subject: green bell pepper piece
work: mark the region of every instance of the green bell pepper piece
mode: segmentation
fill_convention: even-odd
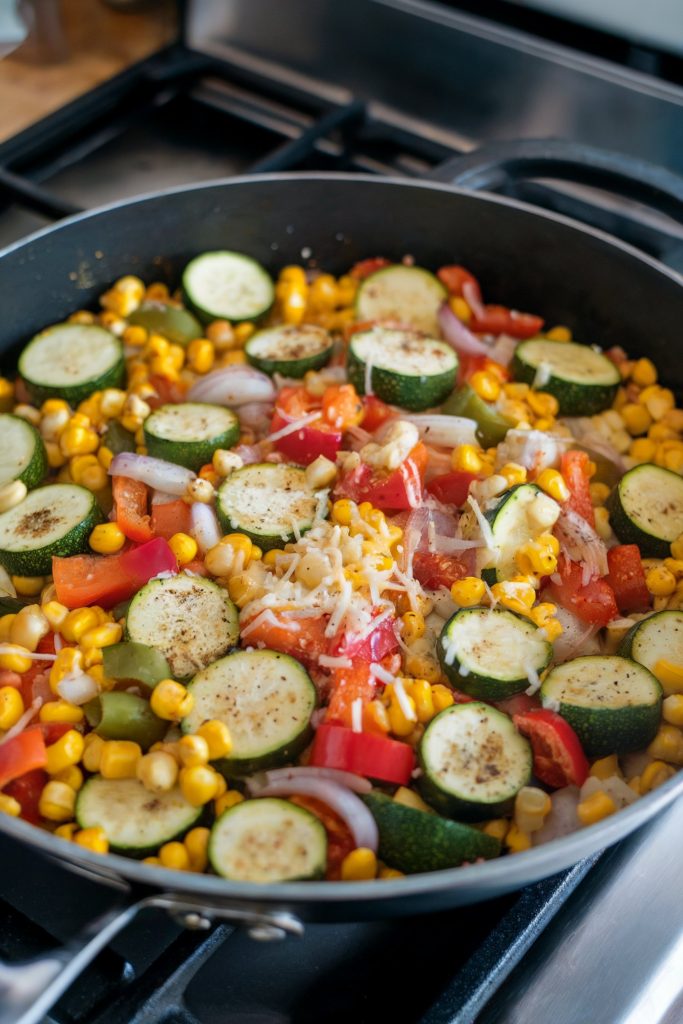
[[[118,680],[133,680],[152,688],[163,679],[172,678],[172,671],[165,657],[158,650],[141,643],[126,641],[103,648],[103,665],[105,676]]]
[[[474,420],[477,424],[477,433],[478,439],[483,448],[495,446],[502,441],[507,433],[514,425],[512,421],[503,416],[477,395],[469,385],[465,384],[454,392],[444,404],[441,411],[445,414],[466,417]]]
[[[173,343],[185,346],[195,339],[203,336],[203,330],[201,324],[188,310],[162,302],[154,300],[146,300],[128,318],[129,324],[142,326],[150,332],[158,333]]]
[[[110,691],[101,694],[84,706],[87,721],[97,734],[107,740],[129,740],[137,743],[146,751],[152,744],[161,740],[167,731],[168,723],[156,716],[152,711],[148,701],[134,694],[120,691]]]
[[[135,452],[136,446],[134,434],[127,430],[116,420],[111,419],[103,435],[103,444],[116,455],[123,452]]]

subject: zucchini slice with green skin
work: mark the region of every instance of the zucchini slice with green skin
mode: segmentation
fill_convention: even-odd
[[[193,314],[184,308],[153,300],[146,300],[127,318],[129,324],[143,327],[149,332],[158,333],[172,343],[185,346],[195,339],[203,336],[203,330],[202,326]]]
[[[161,406],[144,421],[144,432],[145,442],[149,455],[198,471],[205,464],[210,462],[216,449],[230,449],[238,442],[240,431],[239,420],[234,412],[222,406],[206,403],[186,402]]]
[[[624,657],[613,655],[609,656],[585,656],[567,662],[552,669],[543,682],[540,693],[543,706],[557,710],[575,730],[588,757],[600,757],[613,753],[621,754],[642,749],[652,741],[660,724],[662,696],[662,689],[657,679],[644,666]]]
[[[69,484],[54,484],[32,490],[21,503],[0,516],[0,562],[9,573],[28,576],[43,576],[51,573],[53,556],[68,556],[89,551],[88,540],[94,526],[105,521],[94,494],[81,486]]]
[[[348,349],[347,368],[349,379],[359,394],[365,394],[368,375],[373,393],[382,400],[409,410],[418,411],[439,405],[450,395],[455,384],[458,365],[457,355],[449,345],[439,339],[427,336],[416,331],[375,326],[371,330],[355,332]]]
[[[325,517],[327,490],[313,492],[307,484],[304,470],[284,464],[270,463],[258,463],[246,466],[232,473],[218,490],[216,508],[219,521],[225,532],[235,531],[244,533],[263,550],[282,547],[283,543],[291,542],[311,528],[316,520]]]
[[[445,674],[454,685],[471,696],[486,701],[499,701],[527,689],[534,675],[540,675],[547,667],[552,657],[553,647],[540,630],[528,619],[502,608],[473,607],[462,609],[454,614],[443,627],[437,646],[437,653]]]
[[[311,739],[311,717],[316,705],[317,692],[309,675],[299,661],[280,652],[254,649],[235,651],[210,665],[194,677],[188,687],[194,698],[194,707],[182,723],[183,732],[194,733],[205,720],[218,719],[228,725],[233,745],[230,756],[215,762],[215,767],[229,777],[241,775],[291,762]]]
[[[683,531],[683,478],[673,471],[646,462],[635,467],[624,474],[608,501],[612,529],[622,543],[638,545],[644,557],[668,558],[670,545]]]
[[[383,268],[368,276],[360,285],[357,292],[355,304],[357,321],[378,320],[392,320],[409,325],[419,331],[438,337],[440,333],[438,314],[440,306],[447,298],[447,291],[438,279],[428,270],[418,267],[411,267],[398,264]]]
[[[182,275],[182,287],[186,303],[202,322],[209,322],[216,319],[227,319],[234,322],[257,319],[266,314],[272,305],[275,297],[273,280],[263,266],[250,257],[237,252],[224,250],[203,253],[189,262]]]
[[[497,839],[473,827],[437,816],[402,804],[379,792],[373,792],[362,797],[375,819],[379,833],[379,856],[388,865],[407,874],[444,870],[479,858],[492,859],[500,854],[501,846]]]
[[[266,883],[323,878],[325,872],[327,857],[327,837],[325,829],[320,820],[307,810],[286,800],[277,798],[260,798],[239,803],[222,814],[212,827],[208,847],[208,859],[215,873],[231,881]]]
[[[512,369],[514,379],[535,386],[540,390],[552,394],[558,401],[561,415],[586,416],[595,414],[611,406],[621,381],[619,370],[613,362],[590,346],[571,342],[560,342],[537,338],[522,342],[517,347],[513,358]]]
[[[516,553],[521,546],[552,527],[560,515],[560,505],[533,484],[520,484],[505,492],[496,506],[485,514],[494,538],[497,559],[494,566],[484,567],[481,577],[489,584],[510,579],[518,573],[515,558]]]
[[[121,386],[125,380],[125,367],[122,343],[113,334],[100,326],[71,323],[63,323],[49,328],[36,335],[23,350],[18,360],[18,370],[33,400],[39,404],[45,399],[53,397],[64,399],[73,407],[97,390]]]
[[[271,375],[277,372],[285,377],[302,378],[308,371],[320,369],[328,363],[333,351],[333,343],[327,331],[315,325],[304,324],[300,325],[280,325],[256,332],[245,344],[245,354],[252,365]]]
[[[33,425],[20,417],[3,413],[0,417],[0,487],[14,480],[21,480],[29,490],[38,485],[45,477],[48,466],[45,446],[39,433]]]
[[[77,794],[75,816],[80,828],[102,827],[113,852],[139,857],[154,852],[164,843],[180,838],[197,824],[203,813],[203,807],[195,807],[187,802],[178,788],[158,794],[152,793],[137,779],[107,779],[97,775],[89,779]]]
[[[484,703],[475,701],[451,706],[440,713],[427,726],[419,747],[419,759],[423,774],[417,784],[425,800],[447,817],[476,821],[498,816],[508,811],[517,792],[530,781],[532,770],[532,752],[529,742],[518,733],[508,716]]]
[[[683,665],[683,611],[675,610],[666,610],[653,614],[635,624],[624,637],[617,652],[623,657],[632,659],[642,665],[656,676],[655,667],[658,661],[665,660],[675,665]],[[665,695],[680,692],[678,688],[668,686],[665,682],[661,684]]]
[[[239,634],[238,612],[225,590],[213,581],[200,577],[181,574],[172,577],[155,579],[146,584],[131,601],[126,622],[126,639],[153,647],[162,653],[167,660],[175,677],[187,678],[223,656],[237,642]]]

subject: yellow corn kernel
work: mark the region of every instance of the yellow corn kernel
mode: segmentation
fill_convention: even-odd
[[[484,370],[474,372],[468,383],[478,396],[484,400],[490,402],[494,402],[498,399],[501,390],[501,386],[497,378],[491,373]]]
[[[186,352],[183,346],[173,343],[169,347],[169,349],[166,358],[170,365],[177,371],[181,370],[185,364],[186,356]]]
[[[378,866],[376,854],[371,850],[363,847],[358,847],[345,856],[341,865],[341,881],[357,881],[370,880],[376,878]]]
[[[69,612],[68,608],[55,600],[51,600],[42,605],[42,610],[52,630],[59,632]]]
[[[29,422],[35,427],[39,427],[41,418],[40,413],[34,406],[22,403],[15,405],[12,411],[14,415],[19,417]]]
[[[365,704],[363,708],[363,730],[382,735],[386,735],[390,730],[390,723],[386,708],[381,700],[375,699]]]
[[[648,591],[654,596],[669,596],[676,590],[676,579],[673,573],[669,569],[662,565],[651,568],[646,574],[645,579]]]
[[[6,814],[11,817],[18,817],[21,813],[21,804],[16,799],[5,793],[0,792],[0,813]]]
[[[652,424],[652,418],[647,408],[641,404],[633,403],[628,403],[621,408],[620,413],[627,431],[633,436],[638,436],[646,433]]]
[[[501,843],[505,840],[510,824],[507,819],[503,818],[493,819],[486,822],[481,826],[481,830],[486,834],[496,839]]]
[[[585,799],[579,802],[577,806],[577,815],[582,825],[587,826],[598,822],[616,812],[616,805],[611,796],[602,790],[598,790]]]
[[[476,474],[481,473],[484,467],[484,463],[481,457],[481,453],[474,446],[467,444],[460,444],[453,449],[451,455],[451,466],[454,471],[461,471]]]
[[[50,624],[37,603],[23,607],[16,615],[10,627],[10,642],[25,648],[34,653],[41,639],[50,632]]]
[[[66,822],[73,818],[76,794],[74,789],[62,782],[52,780],[47,783],[41,793],[38,806],[39,814],[46,820],[58,822]]]
[[[676,765],[683,765],[683,734],[680,729],[670,724],[661,724],[655,738],[647,748],[647,752],[652,757]]]
[[[385,865],[380,865],[377,875],[377,879],[385,880],[396,879],[405,877],[405,874],[397,869],[392,868]]]
[[[78,724],[84,720],[84,710],[79,706],[72,704],[65,700],[59,699],[60,700],[48,701],[42,705],[39,712],[39,717],[40,721],[45,723],[54,722],[59,723]]]
[[[611,538],[612,534],[608,509],[604,507],[596,507],[594,511],[595,524],[595,528],[598,535],[602,540],[607,541]]]
[[[531,786],[524,786],[516,795],[514,807],[514,821],[517,827],[524,833],[532,833],[539,830],[543,826],[545,819],[550,812],[552,807],[551,799],[545,791],[537,787]]]
[[[96,526],[91,533],[89,539],[89,546],[96,552],[102,554],[112,554],[117,552],[124,546],[126,539],[125,535],[116,523],[112,522]]]
[[[45,582],[44,577],[40,576],[33,577],[14,575],[10,578],[16,591],[19,596],[33,597],[38,595],[41,591]]]
[[[105,741],[95,733],[88,733],[84,739],[84,748],[81,760],[83,767],[88,771],[94,773],[99,771],[101,758]]]
[[[66,458],[71,458],[72,456],[92,453],[96,451],[99,445],[99,438],[96,432],[90,428],[69,425],[61,434],[59,441],[59,446],[62,453]]]
[[[653,420],[658,424],[670,412],[675,408],[675,397],[673,393],[670,389],[660,388],[656,394],[649,396],[643,401],[646,407]],[[640,397],[642,401],[642,392]]]
[[[154,750],[137,759],[135,772],[138,779],[150,792],[161,793],[170,791],[176,783],[179,769],[177,761],[170,753],[160,750]]]
[[[452,691],[445,685],[438,683],[432,685],[432,698],[436,714],[455,703]]]
[[[195,807],[202,806],[215,798],[218,790],[218,774],[207,765],[196,764],[181,769],[179,775],[179,783],[181,791],[186,800]]]
[[[485,583],[478,577],[471,576],[454,582],[450,590],[451,596],[455,603],[463,607],[471,607],[481,604],[484,598],[486,591]]]
[[[190,369],[197,373],[203,374],[208,372],[212,369],[215,359],[215,350],[211,341],[206,338],[198,338],[189,343],[187,350],[187,362]]]
[[[92,629],[99,624],[97,613],[91,608],[86,608],[74,609],[73,611],[69,612],[62,625],[61,633],[65,640],[69,642],[79,642],[84,633]]]
[[[546,333],[546,337],[550,340],[564,342],[572,341],[572,332],[567,326],[559,325],[554,327]]]
[[[190,857],[187,849],[184,844],[178,841],[173,841],[165,844],[160,847],[158,855],[160,864],[168,869],[186,871],[190,869]]]
[[[54,781],[63,782],[77,792],[84,785],[84,775],[80,768],[76,765],[71,765],[53,776]]]
[[[258,583],[246,572],[242,572],[231,577],[228,582],[228,593],[233,602],[241,609],[248,603],[260,596],[265,592],[263,587]]]
[[[506,581],[492,585],[491,590],[494,600],[500,603],[503,607],[522,615],[528,616],[535,600],[535,590],[528,584],[520,584],[513,581]]]
[[[525,467],[516,463],[506,463],[501,469],[497,470],[498,474],[504,477],[509,487],[526,482],[527,478],[527,471]]]
[[[461,322],[468,323],[471,319],[472,315],[472,311],[466,300],[459,296],[452,296],[448,299],[448,303],[452,311]]]
[[[34,662],[28,656],[30,652],[25,648],[18,645],[9,644],[4,646],[4,653],[0,654],[0,669],[6,669],[20,674],[28,671]]]
[[[642,387],[650,386],[655,384],[657,380],[657,371],[652,361],[646,358],[641,358],[635,362],[632,369],[631,378],[633,382]]]
[[[104,778],[114,779],[136,778],[137,765],[142,755],[140,744],[126,740],[109,740],[104,743],[101,753],[99,771]]]
[[[197,765],[207,765],[209,758],[209,749],[208,744],[204,738],[198,735],[185,735],[178,742],[177,747],[178,753],[181,763],[184,767],[191,767]]]
[[[505,836],[505,844],[511,853],[517,853],[527,851],[531,846],[531,838],[529,834],[519,828],[515,822],[511,822]]]
[[[592,764],[589,774],[601,780],[605,780],[614,776],[621,776],[621,772],[617,755],[613,754],[597,760]]]
[[[421,679],[412,680],[411,690],[411,694],[414,704],[418,722],[425,723],[431,721],[435,714],[435,708],[431,685],[427,680]]]
[[[14,726],[19,720],[23,714],[25,709],[23,699],[20,692],[16,687],[10,686],[0,687],[0,730],[8,730]]]
[[[204,739],[208,747],[209,760],[213,760],[228,756],[232,750],[232,739],[227,725],[223,722],[217,719],[204,722],[198,729],[196,734]]]
[[[110,846],[104,829],[99,826],[78,830],[73,837],[73,841],[78,845],[92,852],[100,854],[107,854]]]
[[[14,387],[11,381],[6,378],[0,378],[0,412],[11,412],[14,400]]]
[[[602,506],[606,503],[610,493],[610,488],[606,484],[599,482],[589,484],[590,495],[592,504],[597,507]]]
[[[214,809],[216,817],[220,815],[245,799],[243,795],[239,792],[234,790],[229,790],[214,800]]]
[[[63,468],[67,480],[60,480],[60,482],[70,482],[70,476],[66,464],[66,458],[62,453],[57,443],[50,441],[46,441],[45,446],[49,468],[56,469]]]
[[[561,503],[567,501],[569,497],[569,490],[562,476],[558,471],[546,467],[536,478],[537,485],[546,493],[555,500]]]
[[[536,416],[545,418],[552,421],[558,414],[559,410],[559,404],[557,399],[551,394],[546,392],[531,390],[527,397],[527,401],[530,408]]]
[[[358,507],[355,502],[348,499],[338,499],[333,503],[331,517],[336,524],[344,526],[349,526],[352,521],[358,517]]]
[[[73,841],[75,834],[78,830],[78,824],[74,821],[72,821],[55,827],[53,834],[66,841]]]
[[[653,460],[657,450],[657,446],[655,442],[648,438],[640,438],[632,442],[629,448],[629,455],[638,462],[648,462]]]
[[[14,480],[0,487],[0,513],[5,512],[9,510],[22,502],[28,493],[26,485],[22,480]]]
[[[549,545],[545,545],[538,542],[528,542],[518,548],[515,554],[515,562],[521,573],[533,573],[544,576],[551,575],[557,568],[557,559]]]
[[[215,492],[213,485],[208,481],[201,478],[197,478],[189,483],[183,499],[189,504],[196,503],[209,504],[214,500]]]
[[[683,693],[676,693],[668,695],[663,702],[662,709],[662,716],[665,722],[678,727],[683,727]]]
[[[191,712],[194,702],[192,695],[183,685],[171,679],[166,679],[158,683],[152,692],[150,703],[152,711],[160,718],[170,721],[179,721]]]
[[[401,618],[402,624],[401,633],[405,642],[409,644],[413,641],[424,636],[425,630],[425,624],[423,616],[416,612],[411,611],[404,614]]]
[[[413,730],[417,719],[414,699],[406,693],[406,702],[412,713],[412,717],[406,715],[398,700],[393,692],[388,685],[384,693],[390,690],[391,699],[388,710],[388,714],[390,725],[390,729],[393,734],[400,737],[407,737]]]
[[[121,641],[123,632],[122,627],[118,622],[106,622],[87,631],[80,637],[80,644],[86,654],[90,648],[97,648],[99,649],[117,644]]]
[[[192,561],[196,557],[198,549],[197,543],[192,537],[184,533],[180,532],[173,535],[168,542],[180,566],[184,565]]]
[[[189,868],[196,872],[203,872],[208,865],[208,857],[207,853],[210,830],[204,827],[198,827],[189,831],[185,836],[183,841],[188,855],[189,864]]]
[[[84,750],[84,737],[75,729],[71,729],[58,740],[46,748],[47,757],[46,770],[50,775],[54,775],[76,764],[81,760]]]
[[[674,472],[681,474],[683,473],[683,451],[679,450],[664,451],[662,460],[664,468],[668,469]]]
[[[130,325],[125,328],[123,335],[123,340],[125,345],[138,348],[144,346],[147,341],[148,335],[147,329],[139,325]]]
[[[639,791],[642,796],[646,794],[664,783],[675,774],[675,769],[671,766],[659,760],[654,760],[647,765],[640,776]]]

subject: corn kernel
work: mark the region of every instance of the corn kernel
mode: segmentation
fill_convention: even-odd
[[[614,776],[621,776],[621,772],[617,755],[613,754],[597,760],[593,762],[589,774],[601,780],[605,780]]]
[[[54,775],[76,764],[81,760],[84,750],[84,738],[76,729],[71,729],[58,740],[46,748],[47,757],[46,770],[50,775]]]
[[[60,700],[48,701],[41,706],[39,713],[39,720],[44,723],[55,722],[59,723],[78,724],[84,720],[84,710],[79,706],[72,704],[65,700],[59,699]]]
[[[141,747],[135,742],[124,740],[110,740],[105,742],[101,752],[99,771],[104,778],[113,779],[135,778],[137,773],[137,765],[142,755]]]
[[[546,337],[551,340],[563,342],[567,342],[572,340],[572,332],[567,326],[559,325],[554,327],[546,333]]]
[[[16,506],[22,502],[28,493],[26,485],[22,480],[14,480],[0,487],[0,513],[5,512]]]
[[[662,565],[651,568],[646,574],[645,579],[648,591],[654,596],[669,596],[676,590],[676,579],[673,573],[669,569]]]
[[[73,837],[73,841],[78,845],[92,852],[103,854],[108,853],[109,847],[109,843],[105,832],[103,828],[97,826],[77,831]]]
[[[11,412],[14,401],[14,387],[12,382],[6,378],[0,378],[0,412],[6,413]]]
[[[640,438],[632,442],[629,448],[629,455],[638,462],[648,462],[653,460],[656,454],[657,446],[655,442],[648,438]]]
[[[10,578],[18,596],[32,597],[37,596],[41,591],[45,582],[44,577],[40,576],[33,577],[14,575]]]
[[[655,760],[647,765],[640,776],[639,791],[642,796],[663,784],[675,774],[675,769],[670,765],[665,764],[663,761]]]
[[[505,478],[509,488],[518,484],[525,483],[527,479],[527,472],[525,467],[516,463],[508,463],[496,472]]]
[[[478,605],[483,601],[486,591],[485,583],[477,577],[471,576],[454,582],[451,587],[450,592],[454,602],[462,607],[470,607]]]
[[[147,753],[136,762],[136,776],[150,792],[161,793],[170,791],[176,783],[179,770],[177,761],[171,754],[161,750]]]
[[[641,435],[646,433],[652,424],[652,418],[647,408],[641,404],[629,403],[619,410],[627,430],[633,436]]]
[[[0,792],[0,813],[6,814],[11,817],[16,817],[20,816],[22,808],[20,802],[8,794]]]
[[[423,616],[416,612],[411,611],[404,614],[401,618],[402,625],[401,632],[404,641],[408,644],[415,640],[424,636],[425,630],[425,624]]]
[[[21,646],[32,652],[36,650],[41,639],[50,632],[50,624],[38,604],[32,604],[24,607],[17,613],[11,625],[9,638],[11,643]]]
[[[212,369],[215,359],[215,350],[211,341],[206,338],[198,338],[190,342],[187,351],[187,362],[190,369],[197,373],[203,374],[208,372]]]
[[[498,399],[501,389],[500,383],[492,373],[483,370],[481,371],[476,371],[471,377],[468,383],[479,397],[488,402],[494,402]]]
[[[179,774],[179,783],[182,794],[189,803],[196,807],[201,806],[216,798],[219,785],[217,772],[205,764],[195,764],[188,767],[183,767]]]
[[[348,499],[338,499],[333,503],[331,516],[333,521],[339,525],[345,526],[349,526],[353,519],[357,518],[358,514],[358,508],[355,502]]]
[[[105,742],[101,737],[94,733],[88,733],[84,739],[84,748],[81,760],[84,768],[88,771],[94,773],[99,771],[101,758]]]
[[[190,869],[190,857],[187,849],[180,841],[174,841],[165,844],[160,847],[158,856],[161,865],[168,869],[186,871]]]
[[[47,783],[43,789],[39,798],[38,809],[41,816],[46,820],[58,822],[66,822],[73,818],[76,794],[74,789],[62,782],[52,780]]]
[[[18,645],[9,644],[5,646],[4,653],[0,654],[0,669],[4,669],[21,674],[28,671],[33,664],[32,660],[28,656],[30,652],[25,648]]]
[[[452,691],[445,685],[438,683],[432,685],[432,696],[435,712],[438,713],[454,703],[454,697]]]
[[[191,767],[197,765],[206,765],[209,760],[209,749],[207,741],[201,735],[185,735],[178,742],[177,749],[181,764],[185,767]]]
[[[210,760],[214,760],[228,756],[232,750],[232,739],[227,725],[223,722],[217,719],[213,719],[205,722],[198,728],[197,735],[204,739],[208,747],[208,756]]]
[[[611,796],[602,790],[598,790],[585,799],[579,802],[577,806],[577,815],[582,825],[586,826],[597,823],[615,812],[617,808],[615,803]]]
[[[467,444],[460,444],[455,447],[451,454],[451,466],[454,471],[461,471],[476,474],[481,473],[484,467],[484,463],[480,456],[480,454],[474,446]]]
[[[112,554],[118,552],[125,545],[126,538],[124,533],[116,523],[111,522],[106,524],[101,524],[95,527],[91,533],[89,539],[89,546],[96,552],[102,554]]]
[[[417,679],[412,682],[411,691],[411,695],[413,700],[418,721],[422,723],[428,723],[436,714],[431,684],[427,680]]]
[[[562,503],[568,500],[570,492],[561,474],[557,471],[546,467],[538,476],[536,480],[537,485],[546,493],[555,500]]]
[[[190,870],[197,872],[203,872],[208,865],[208,843],[210,835],[210,829],[203,827],[198,827],[189,831],[185,836],[183,842],[188,854]]]
[[[193,697],[182,684],[170,679],[160,681],[152,692],[150,702],[152,710],[158,717],[171,721],[179,721],[191,712],[194,702]]]
[[[214,800],[214,809],[216,817],[220,815],[245,799],[241,793],[235,790],[228,790]]]
[[[511,853],[517,853],[527,851],[531,846],[531,837],[527,832],[523,831],[512,821],[507,831],[505,837],[505,844]]]
[[[631,377],[633,382],[642,387],[650,386],[655,384],[657,380],[657,371],[652,361],[646,358],[641,358],[635,362],[632,370]]]
[[[0,730],[9,730],[19,721],[25,710],[23,698],[19,690],[13,686],[4,686],[0,688]]]
[[[683,765],[683,734],[679,728],[667,723],[661,725],[656,736],[647,749],[648,754],[652,757],[676,765]]]
[[[123,632],[122,627],[119,623],[113,622],[106,622],[85,632],[80,639],[80,645],[84,650],[86,654],[90,648],[95,648],[99,649],[117,644],[121,641]]]
[[[503,818],[492,819],[484,823],[481,827],[482,832],[496,839],[501,843],[505,840],[510,824],[507,819]]]
[[[198,548],[196,541],[192,537],[184,533],[180,532],[173,535],[169,541],[169,545],[178,562],[181,566],[193,561],[197,554]]]
[[[341,880],[346,881],[360,881],[374,879],[377,874],[377,859],[375,853],[368,848],[358,847],[345,856],[341,865]]]
[[[544,822],[552,807],[551,799],[545,791],[537,787],[525,786],[516,794],[514,808],[514,823],[521,832],[528,834],[539,830],[543,826]]]

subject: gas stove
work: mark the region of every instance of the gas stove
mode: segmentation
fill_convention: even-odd
[[[182,38],[0,145],[0,246],[70,213],[138,193],[221,177],[266,171],[331,169],[437,180],[465,180],[569,214],[619,235],[672,265],[683,266],[683,227],[665,211],[644,206],[640,184],[610,175],[622,193],[616,196],[595,171],[594,145],[617,152],[630,172],[648,174],[639,161],[647,160],[670,172],[683,172],[683,94],[676,57],[631,47],[591,31],[589,49],[580,50],[581,32],[563,22],[515,20],[500,2],[482,4],[492,18],[476,17],[452,5],[408,0],[282,1],[198,0],[186,4]],[[254,1024],[391,1020],[432,1024],[675,1024],[683,1019],[680,973],[673,968],[680,944],[683,903],[675,856],[683,823],[683,805],[676,805],[653,824],[604,854],[524,891],[486,904],[420,917],[347,925],[309,925],[301,938],[265,944],[226,924],[205,932],[185,931],[159,912],[148,912],[118,936],[56,1005],[49,1019],[60,1024]],[[66,940],[114,899],[109,891],[0,837],[0,960],[19,961]],[[554,174],[539,173],[537,139],[564,138]]]

